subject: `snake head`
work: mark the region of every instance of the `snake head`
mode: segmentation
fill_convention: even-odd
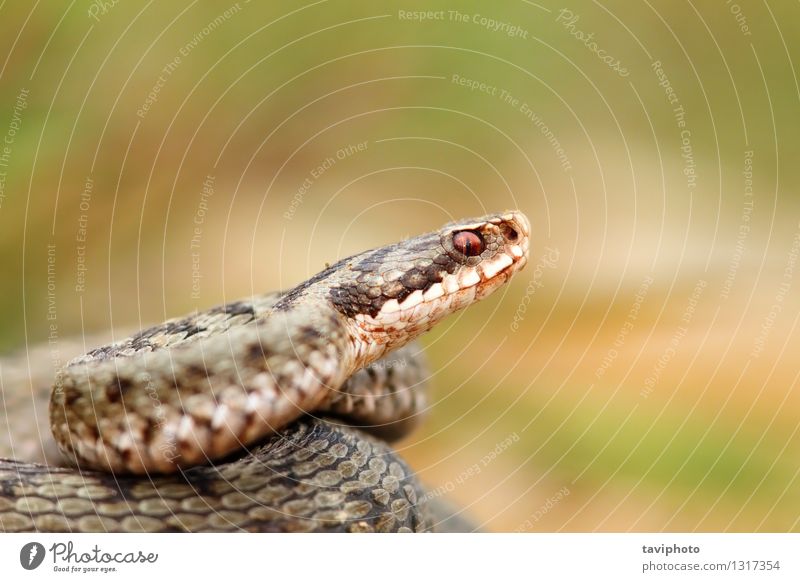
[[[486,297],[507,282],[528,263],[530,224],[525,215],[516,210],[449,223],[437,231],[425,234],[351,257],[337,264],[331,276],[326,278],[329,300],[345,318],[355,346],[356,366],[367,365],[387,352],[404,344],[428,330],[444,317]]]

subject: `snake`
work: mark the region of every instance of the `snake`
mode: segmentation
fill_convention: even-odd
[[[0,531],[80,532],[253,531],[410,532],[431,531],[435,524],[423,487],[390,443],[409,434],[425,413],[427,369],[416,339],[449,315],[483,299],[507,283],[528,262],[530,223],[521,211],[509,211],[451,222],[437,230],[344,258],[287,291],[262,294],[174,319],[77,356],[57,371],[49,396],[49,427],[61,456],[60,462],[37,462],[0,456]],[[14,414],[12,392],[3,397],[7,420]]]

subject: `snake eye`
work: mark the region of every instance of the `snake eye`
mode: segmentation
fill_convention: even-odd
[[[457,233],[453,237],[453,247],[459,252],[469,257],[476,256],[482,253],[484,249],[484,241],[477,233],[470,231],[462,231]]]

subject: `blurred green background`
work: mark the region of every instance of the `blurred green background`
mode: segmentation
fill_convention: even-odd
[[[451,501],[491,531],[800,530],[798,349],[800,92],[795,65],[800,55],[800,6],[793,2],[498,2],[219,2],[79,2],[0,4],[0,352],[11,353],[49,340],[54,368],[64,339],[138,327],[254,293],[291,286],[343,256],[438,227],[449,219],[517,207],[529,215],[534,229],[530,266],[502,293],[448,321],[424,339],[433,371],[431,408],[421,429],[397,447],[436,495]]]

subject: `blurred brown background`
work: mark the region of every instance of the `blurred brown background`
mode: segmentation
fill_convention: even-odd
[[[800,530],[798,349],[800,92],[797,74],[800,5],[786,2],[569,2],[315,2],[147,3],[78,0],[68,4],[0,3],[0,351],[10,354],[49,340],[53,367],[60,363],[60,341],[112,329],[135,328],[246,295],[294,285],[340,257],[437,227],[450,219],[510,208],[526,211],[535,229],[530,266],[498,296],[455,317],[424,339],[434,372],[432,405],[425,426],[398,447],[437,496],[449,499],[485,528],[493,531]]]

